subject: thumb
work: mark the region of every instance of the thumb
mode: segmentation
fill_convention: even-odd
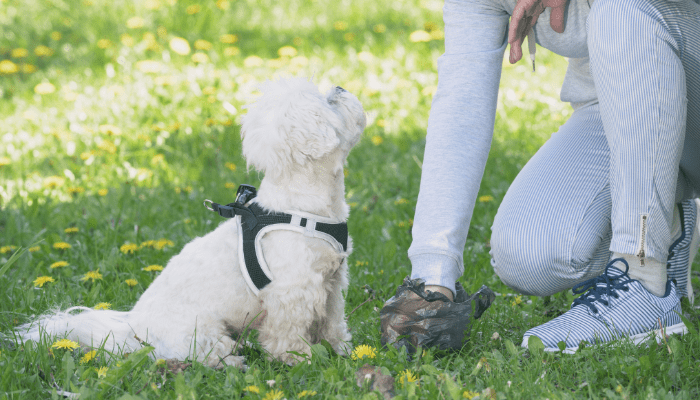
[[[565,28],[564,25],[564,15],[565,7],[566,3],[564,3],[559,6],[552,7],[550,18],[550,25],[553,30],[558,33],[563,33]]]
[[[522,57],[522,48],[521,48],[523,40],[522,38],[519,38],[514,41],[510,43],[510,48],[509,61],[512,65],[513,64],[519,61]]]

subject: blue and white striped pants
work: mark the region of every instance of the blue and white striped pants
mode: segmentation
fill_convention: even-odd
[[[504,283],[522,293],[533,295],[549,295],[569,288],[602,272],[612,252],[646,256],[665,262],[670,245],[674,203],[700,195],[700,14],[697,6],[689,1],[652,0],[595,0],[587,21],[587,38],[592,76],[599,102],[576,109],[570,118],[542,147],[525,166],[509,189],[498,211],[492,229],[492,265]]]

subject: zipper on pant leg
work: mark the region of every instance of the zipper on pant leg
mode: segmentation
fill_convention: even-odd
[[[638,249],[636,256],[640,258],[640,263],[643,268],[644,264],[645,252],[646,238],[647,224],[648,214],[641,214],[640,225],[640,238],[639,242]]]

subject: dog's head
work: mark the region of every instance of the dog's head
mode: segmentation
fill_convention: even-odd
[[[359,140],[366,124],[366,120],[363,108],[355,96],[339,87],[331,88],[324,96],[314,84],[304,78],[291,78],[265,82],[259,87],[262,94],[254,103],[248,106],[248,113],[243,117],[241,130],[243,154],[248,164],[268,175],[279,176],[297,166],[301,166],[339,150],[340,157],[345,158],[351,149]]]

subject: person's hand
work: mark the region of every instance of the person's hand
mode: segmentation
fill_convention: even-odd
[[[509,29],[508,41],[510,45],[510,53],[509,60],[511,64],[518,62],[522,56],[522,44],[525,38],[535,24],[538,18],[546,7],[551,7],[550,26],[555,32],[564,33],[564,11],[568,0],[518,0],[513,13]]]

